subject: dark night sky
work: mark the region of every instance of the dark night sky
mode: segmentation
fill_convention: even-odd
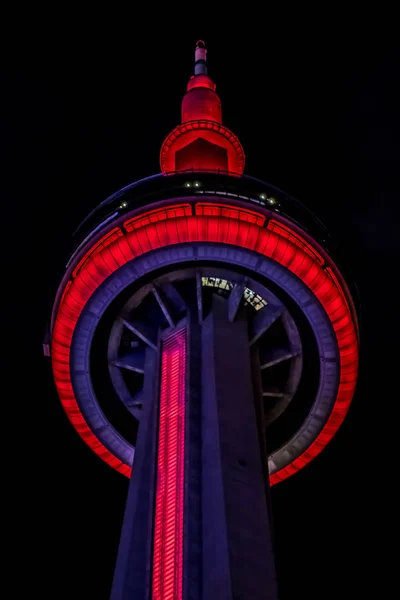
[[[53,295],[66,261],[71,234],[82,218],[105,197],[132,181],[158,171],[158,151],[165,136],[179,121],[181,98],[192,70],[193,50],[197,37],[207,40],[210,72],[222,100],[224,123],[240,137],[247,156],[247,173],[260,177],[299,198],[321,217],[338,239],[359,287],[362,309],[361,377],[353,406],[337,437],[309,467],[272,490],[280,600],[356,598],[379,588],[379,597],[389,597],[384,588],[389,506],[392,502],[387,457],[388,421],[394,418],[395,389],[383,374],[391,352],[391,307],[396,305],[387,283],[397,272],[399,244],[395,229],[399,221],[399,49],[389,31],[359,22],[340,26],[326,16],[316,32],[272,21],[258,34],[237,33],[229,26],[205,30],[188,23],[159,34],[149,27],[142,41],[136,37],[138,24],[88,35],[84,30],[64,34],[56,28],[47,37],[37,36],[20,60],[10,60],[2,76],[5,104],[1,114],[2,164],[6,178],[2,201],[7,263],[10,269],[4,289],[8,309],[4,330],[6,398],[13,408],[7,461],[15,475],[8,494],[17,510],[11,553],[17,564],[27,561],[28,575],[15,578],[14,586],[26,586],[42,598],[108,598],[128,482],[93,455],[68,423],[54,390],[48,361],[41,354],[42,335]]]

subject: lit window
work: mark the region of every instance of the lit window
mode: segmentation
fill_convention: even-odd
[[[230,291],[233,287],[233,286],[232,282],[226,281],[228,280],[212,277],[202,277],[202,285],[204,286],[213,287],[221,289]]]
[[[243,296],[245,305],[251,305],[255,310],[259,310],[267,305],[267,301],[253,291],[246,287],[244,290]],[[212,287],[223,290],[231,291],[233,287],[233,283],[227,280],[219,278],[213,277],[202,277],[202,286]]]
[[[249,305],[254,306],[255,310],[259,310],[265,306],[267,305],[267,303],[265,299],[264,299],[258,294],[246,287],[243,294],[245,302],[245,305]]]

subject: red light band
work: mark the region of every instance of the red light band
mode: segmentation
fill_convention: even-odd
[[[157,480],[155,510],[153,559],[153,600],[182,600],[183,546],[184,473],[185,399],[186,352],[186,330],[182,329],[167,338],[162,345],[158,445],[157,468]]]
[[[340,379],[338,393],[331,415],[320,433],[308,449],[290,464],[270,476],[271,484],[283,480],[303,467],[319,454],[336,432],[348,411],[355,390],[358,368],[358,344],[355,325],[345,294],[338,281],[333,279],[330,272],[298,244],[299,233],[296,241],[253,223],[242,220],[241,211],[237,212],[237,207],[226,205],[226,209],[233,209],[228,216],[209,216],[195,215],[169,218],[148,224],[123,235],[108,246],[88,257],[65,292],[59,305],[53,332],[51,349],[54,377],[60,399],[68,416],[75,428],[87,444],[106,462],[129,477],[131,468],[113,455],[97,438],[87,424],[78,406],[72,386],[69,368],[69,357],[74,329],[84,307],[94,292],[114,271],[139,255],[165,246],[187,242],[219,242],[252,250],[276,261],[297,276],[317,297],[330,319],[337,339],[340,358]],[[169,209],[164,208],[166,216]]]

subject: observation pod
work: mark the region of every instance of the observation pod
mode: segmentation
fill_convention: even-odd
[[[160,161],[162,173],[131,184],[104,201],[80,226],[66,271],[55,298],[51,321],[51,341],[48,347],[58,394],[68,417],[81,437],[101,459],[131,480],[111,596],[112,600],[144,599],[163,600],[239,598],[277,598],[269,506],[269,487],[296,473],[320,453],[339,428],[353,399],[358,369],[358,324],[352,284],[328,231],[300,202],[265,182],[243,174],[245,156],[238,138],[222,124],[221,104],[207,70],[205,44],[198,41],[195,52],[195,69],[183,99],[181,123],[168,135],[161,148]]]

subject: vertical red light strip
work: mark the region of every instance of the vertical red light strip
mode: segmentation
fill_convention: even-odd
[[[184,448],[185,426],[185,386],[186,364],[186,329],[184,328],[166,338],[162,345],[160,402],[157,468],[157,480],[155,510],[153,561],[153,576],[152,580],[153,600],[182,600],[183,570],[183,521],[184,499]]]

